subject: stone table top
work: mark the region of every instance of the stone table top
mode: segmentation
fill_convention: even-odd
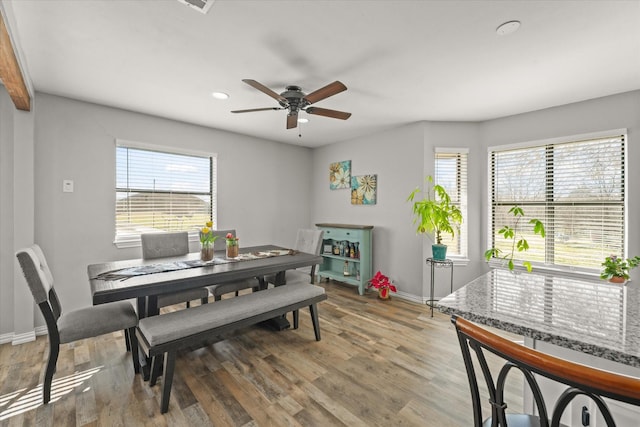
[[[507,270],[496,269],[479,277],[438,302],[437,308],[442,312],[510,332],[628,365],[640,367],[640,285],[629,281],[626,285],[611,284],[601,280],[586,280],[553,275],[525,273],[515,274]]]

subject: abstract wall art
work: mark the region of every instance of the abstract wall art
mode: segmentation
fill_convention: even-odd
[[[363,175],[361,176],[355,176],[351,177],[351,204],[358,205],[372,205],[376,204],[377,196],[377,175]]]
[[[329,171],[330,189],[332,190],[345,188],[346,189],[350,188],[351,180],[351,160],[347,160],[330,164]]]

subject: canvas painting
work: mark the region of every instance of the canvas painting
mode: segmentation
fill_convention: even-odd
[[[351,179],[351,204],[360,205],[371,205],[376,204],[377,196],[377,175],[364,175],[362,176],[353,176]]]
[[[330,164],[329,170],[330,188],[332,190],[346,188],[350,188],[351,174],[351,161],[350,160],[346,161],[343,161]]]

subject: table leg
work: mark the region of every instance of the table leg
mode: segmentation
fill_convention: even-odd
[[[263,325],[275,330],[279,331],[290,328],[290,323],[286,317],[286,314],[262,322]],[[286,284],[285,276],[286,272],[284,271],[276,273],[274,286],[282,286]]]

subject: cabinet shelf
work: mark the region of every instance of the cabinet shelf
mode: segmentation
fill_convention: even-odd
[[[357,263],[361,262],[359,258],[353,258],[336,255],[328,253],[322,254],[323,257],[331,258],[340,260],[345,261]]]
[[[373,226],[362,225],[332,224],[321,223],[315,225],[320,229],[324,231],[323,236],[323,246],[327,245],[332,248],[339,245],[344,242],[352,244],[357,247],[359,254],[359,258],[353,258],[344,256],[336,255],[330,252],[322,253],[323,261],[318,271],[318,276],[321,281],[323,278],[330,279],[357,286],[360,295],[364,295],[365,288],[367,283],[372,278],[372,232]],[[344,275],[345,262],[348,263],[348,269],[352,274],[348,276]]]

